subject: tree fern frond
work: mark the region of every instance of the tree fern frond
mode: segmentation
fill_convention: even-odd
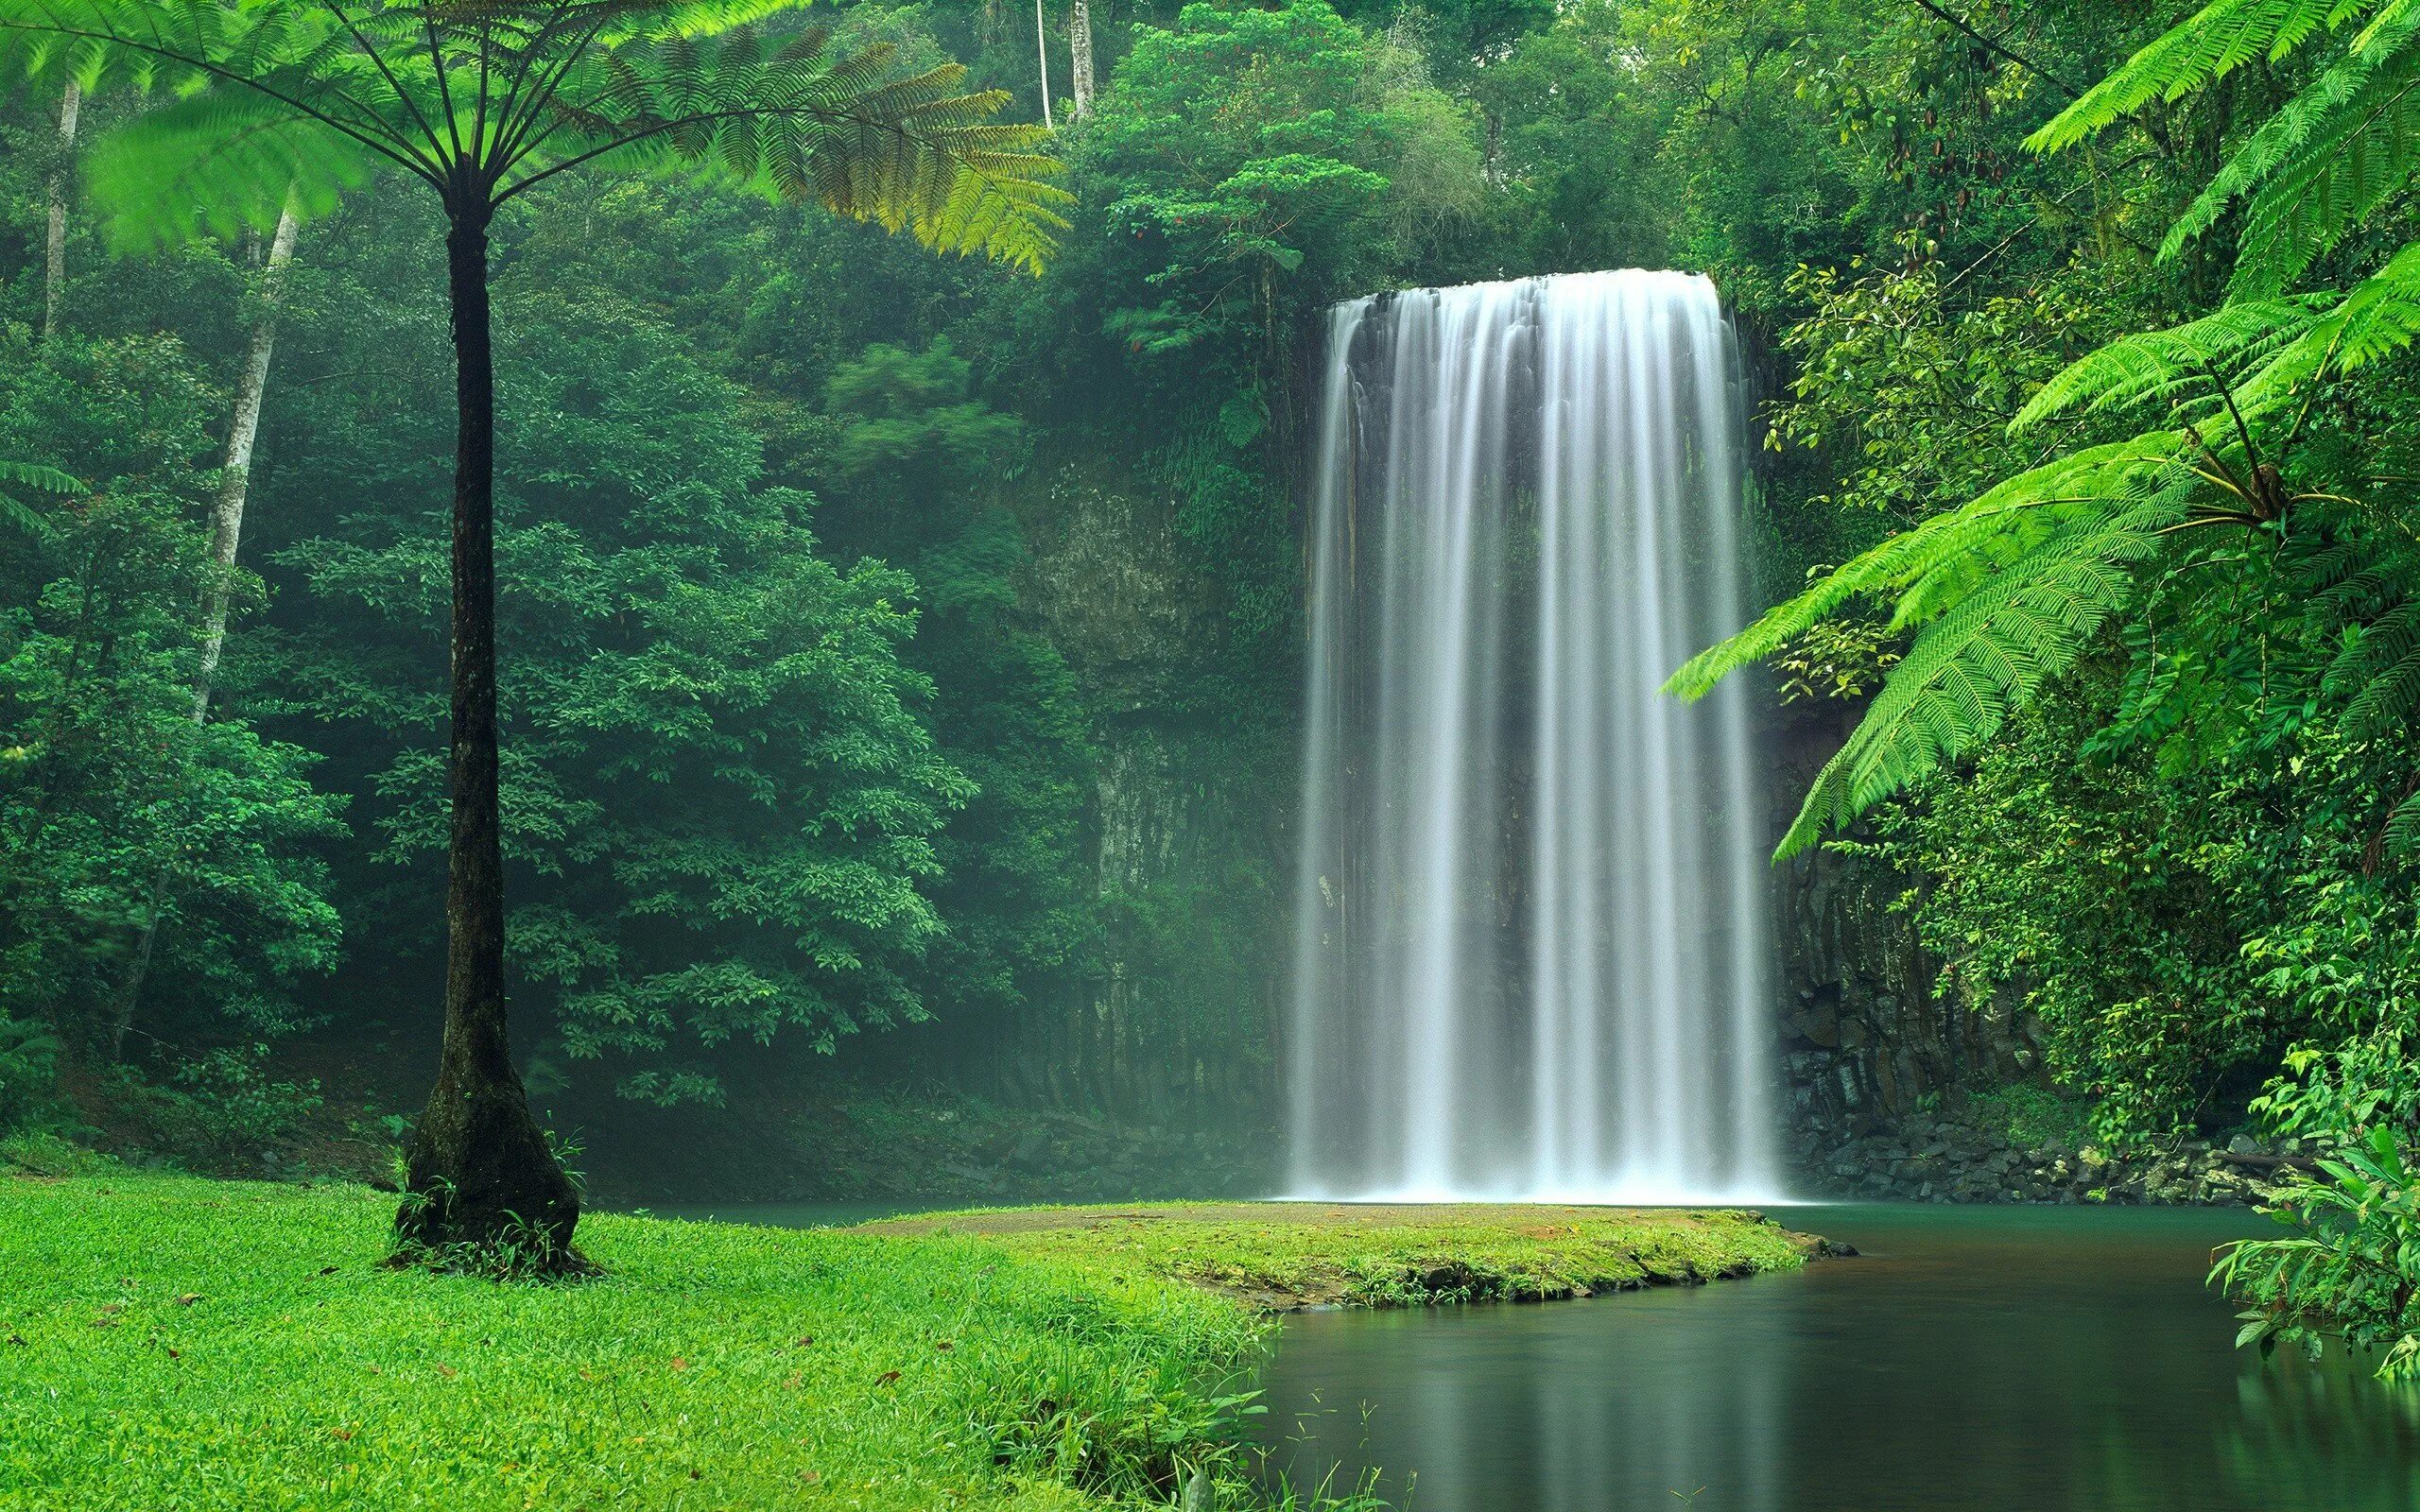
[[[2420,335],[2420,241],[2406,247],[2261,362],[2236,389],[2237,400],[2247,415],[2258,415],[2296,404],[2313,384],[2347,375],[2411,345]]]
[[[2346,51],[2276,111],[2235,151],[2167,234],[2157,254],[2164,260],[2177,256],[2187,243],[2207,232],[2230,205],[2339,151],[2347,136],[2373,130],[2377,123],[2401,133],[2403,122],[2377,116],[2406,94],[2420,65],[2420,51],[2412,45],[2420,30],[2420,8],[2400,0],[2384,10]],[[2284,286],[2284,278],[2242,278],[2238,281],[2245,294],[2257,294]],[[2266,258],[2275,254],[2266,248],[2256,248]]]
[[[2076,453],[2006,480],[1958,509],[1934,517],[1873,547],[1763,615],[1752,626],[1687,661],[1665,684],[1666,691],[1691,699],[1704,696],[1728,674],[1769,658],[1856,598],[1891,605],[1895,628],[1921,623],[1947,610],[1979,577],[2009,568],[2039,546],[2045,537],[2096,522],[2104,523],[2175,479],[2187,438],[2181,431],[2159,431]]]
[[[269,229],[287,208],[305,221],[334,210],[341,194],[368,181],[378,161],[355,144],[249,92],[210,91],[141,114],[101,137],[86,154],[84,173],[102,214],[104,235],[120,251],[146,250],[186,239],[198,226],[216,235]]]
[[[78,478],[57,468],[10,460],[0,459],[0,481],[56,494],[71,494],[80,491],[84,486]]]
[[[2132,335],[2110,342],[2067,366],[2043,385],[2010,424],[2011,432],[2020,432],[2052,417],[2078,411],[2096,413],[2149,401],[2167,400],[2194,387],[2208,393],[2210,372],[2228,373],[2245,361],[2258,358],[2308,329],[2332,302],[2332,295],[2306,295],[2274,300],[2228,304],[2204,318],[2171,328]]]
[[[2211,0],[2210,4],[2149,44],[2031,135],[2026,144],[2036,152],[2067,147],[2155,100],[2173,101],[2256,59],[2276,60],[2316,33],[2338,28],[2368,8],[2364,0]]]
[[[2420,850],[2420,793],[2414,793],[2398,803],[2391,812],[2382,832],[2382,838],[2387,847],[2401,855],[2409,855]]]
[[[995,122],[1009,96],[998,91],[962,93],[963,67],[954,63],[899,77],[888,48],[831,59],[820,43],[785,47],[767,59],[752,35],[741,33],[706,42],[684,36],[618,48],[594,93],[557,123],[564,138],[549,145],[550,162],[529,163],[510,192],[544,177],[595,143],[624,142],[688,162],[714,165],[740,182],[783,198],[817,201],[838,214],[905,232],[938,250],[977,253],[1031,269],[1049,254],[1066,223],[1054,208],[1069,198],[1053,182],[1061,165],[1038,149],[1047,136],[1041,129]]]
[[[2085,519],[2077,528],[2050,535],[1930,625],[1893,669],[1847,742],[1820,773],[1776,851],[1776,861],[1797,853],[1873,804],[1976,748],[1998,730],[2010,714],[2036,698],[2048,682],[2073,667],[2111,615],[2130,602],[2135,592],[2135,568],[2158,553],[2162,530],[2187,518],[2190,491],[2180,485],[2109,517]]]
[[[2343,119],[2308,145],[2304,153],[2262,184],[2248,203],[2230,290],[2254,299],[2286,287],[2410,181],[2420,162],[2420,45],[2412,45],[2397,69],[2349,106]]]
[[[72,494],[82,490],[81,481],[55,468],[0,458],[0,481],[54,494]],[[6,492],[0,492],[0,523],[22,534],[37,538],[48,537],[51,529],[49,523],[38,512]]]

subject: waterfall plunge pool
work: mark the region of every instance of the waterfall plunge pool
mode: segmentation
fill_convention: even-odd
[[[1340,1490],[1374,1466],[1381,1494],[1409,1512],[2407,1512],[2420,1505],[2420,1393],[2380,1386],[2338,1350],[2319,1364],[2233,1349],[2231,1306],[2201,1284],[2212,1246],[2268,1227],[2240,1209],[1809,1206],[1776,1212],[1789,1226],[1855,1244],[1864,1253],[1788,1275],[1547,1305],[1305,1314],[1291,1317],[1262,1383],[1271,1459],[1299,1486],[1331,1472]]]

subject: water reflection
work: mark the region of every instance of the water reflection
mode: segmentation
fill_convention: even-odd
[[[1858,1243],[1869,1254],[1785,1278],[1557,1306],[1309,1315],[1294,1321],[1266,1380],[1277,1461],[1297,1484],[1379,1467],[1382,1490],[1419,1512],[1611,1512],[1685,1505],[1703,1512],[2407,1512],[2420,1505],[2420,1397],[2376,1387],[2351,1361],[2259,1363],[2232,1350],[2229,1308],[2199,1285],[2210,1245],[2241,1230],[2245,1217],[2164,1211],[1862,1209],[1802,1211],[1793,1222]]]

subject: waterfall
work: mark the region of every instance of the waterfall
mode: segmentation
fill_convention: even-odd
[[[1734,343],[1712,284],[1696,275],[1627,270],[1397,293],[1346,303],[1330,312],[1313,481],[1308,711],[1293,1003],[1287,1053],[1293,1191],[1304,1196],[1676,1202],[1772,1197],[1776,1193],[1765,822],[1740,687],[1687,707],[1659,690],[1686,656],[1744,621],[1742,412]]]

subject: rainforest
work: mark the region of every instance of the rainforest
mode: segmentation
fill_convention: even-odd
[[[1708,1512],[2402,1512],[2420,1496],[2420,0],[0,0],[0,1509],[766,1507]]]

